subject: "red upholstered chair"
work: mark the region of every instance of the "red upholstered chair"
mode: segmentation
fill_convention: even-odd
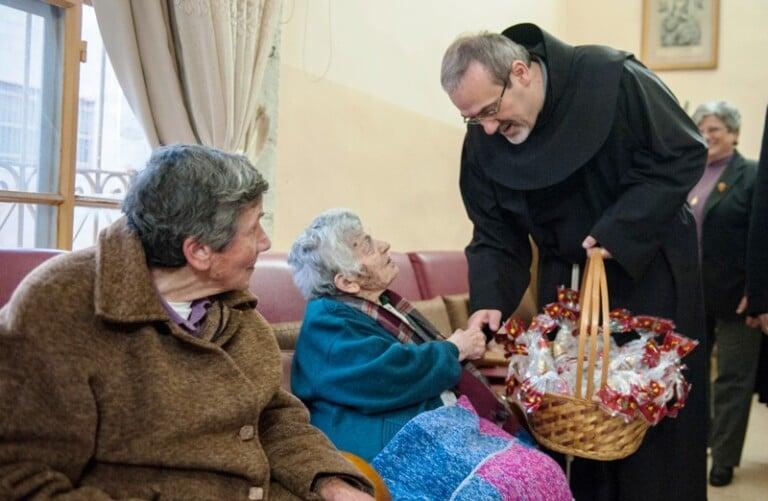
[[[254,272],[251,278],[249,288],[258,298],[258,310],[268,322],[273,323],[299,321],[303,318],[306,305],[306,301],[294,284],[292,276],[292,270],[287,262],[287,254],[280,252],[268,252],[259,256]]]
[[[396,278],[389,288],[409,301],[415,301],[428,298],[422,295],[417,278],[416,274],[408,254],[400,252],[390,252],[390,256],[399,268],[399,272]]]
[[[421,251],[409,253],[422,295],[427,298],[443,296],[453,328],[464,328],[469,317],[468,291],[469,291],[467,262],[463,251]],[[504,391],[507,368],[507,360],[500,351],[489,350],[484,358],[477,363],[494,388],[502,394]],[[530,288],[525,294],[519,306],[513,315],[528,322],[536,313],[535,302]]]
[[[438,296],[467,293],[469,289],[468,278],[468,268],[466,259],[462,251],[421,251],[408,253],[413,266],[421,293],[424,299]]]
[[[409,253],[423,298],[429,298],[439,296],[449,296],[459,294],[467,294],[469,290],[468,277],[468,267],[465,255],[462,251],[419,251]],[[535,295],[536,285],[535,281],[537,256],[535,247],[533,247],[534,254],[531,271],[531,283],[513,315],[526,321],[530,321],[536,313]]]
[[[0,308],[7,303],[16,287],[29,272],[48,259],[65,251],[53,249],[31,249],[15,248],[13,249],[0,249]]]

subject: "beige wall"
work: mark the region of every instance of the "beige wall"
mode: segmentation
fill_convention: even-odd
[[[368,2],[357,0],[296,0],[287,4],[284,16],[276,183],[274,249],[286,250],[300,230],[321,210],[342,205],[357,211],[374,234],[391,241],[395,250],[461,248],[467,243],[471,231],[458,192],[458,168],[463,128],[452,106],[439,87],[439,63],[444,49],[457,34],[484,28],[497,31],[517,22],[533,21],[570,44],[600,43],[640,54],[641,0],[514,0],[484,0],[475,2],[439,0]],[[768,77],[768,65],[762,61],[768,42],[768,0],[729,0],[721,2],[719,68],[708,70],[659,73],[683,103],[689,102],[691,109],[704,100],[727,99],[738,106],[744,114],[740,149],[747,157],[757,157],[768,93],[764,91]]]
[[[720,35],[718,68],[714,70],[662,71],[656,72],[673,91],[683,105],[687,104],[690,113],[704,101],[724,99],[731,102],[742,112],[742,128],[739,149],[745,156],[756,159],[759,153],[768,99],[768,28],[768,0],[720,0]],[[558,36],[573,44],[600,44],[609,45],[632,52],[640,59],[642,1],[579,0],[578,2],[564,2],[568,22],[564,33]]]
[[[457,113],[439,86],[439,63],[445,48],[461,31],[500,30],[507,24],[498,20],[511,19],[513,23],[532,20],[552,30],[560,23],[559,0],[485,0],[477,3],[460,0],[389,0],[381,3],[356,0],[297,0],[286,4],[284,15],[277,162],[275,189],[273,249],[286,251],[301,229],[319,212],[332,207],[344,206],[355,210],[374,234],[391,242],[394,250],[441,249],[462,249],[470,239],[471,227],[459,198],[458,173],[463,127]]]
[[[310,82],[302,72],[284,64],[281,76],[281,104],[278,129],[278,162],[275,189],[275,227],[273,249],[286,250],[296,236],[314,216],[331,207],[347,207],[357,212],[374,235],[389,241],[395,250],[461,248],[468,240],[471,231],[458,194],[458,159],[463,131],[417,113],[397,107],[363,93],[329,81]]]

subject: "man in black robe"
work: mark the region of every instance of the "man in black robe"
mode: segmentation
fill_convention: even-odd
[[[686,205],[686,196],[703,172],[707,150],[698,130],[663,83],[630,54],[601,46],[571,47],[531,24],[520,24],[496,34],[463,37],[454,42],[444,55],[441,79],[444,88],[469,125],[462,150],[460,186],[465,207],[474,227],[472,240],[466,249],[470,279],[471,325],[498,328],[501,320],[513,312],[530,281],[531,236],[539,249],[539,305],[554,302],[557,285],[569,285],[573,264],[584,266],[587,248],[600,247],[605,257],[611,307],[624,307],[635,313],[673,319],[680,332],[702,344],[686,358],[686,376],[693,386],[688,402],[676,419],[668,418],[649,430],[640,449],[626,459],[608,462],[575,459],[570,480],[577,500],[706,500],[706,406],[703,310],[695,222]]]

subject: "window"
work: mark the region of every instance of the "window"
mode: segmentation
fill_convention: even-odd
[[[0,247],[56,247],[67,249],[84,247],[94,243],[99,231],[119,217],[119,205],[132,175],[149,156],[150,147],[121,90],[104,48],[93,9],[78,0],[0,0],[0,50],[4,61],[0,68]],[[87,45],[87,62],[81,62],[85,53],[81,38]]]

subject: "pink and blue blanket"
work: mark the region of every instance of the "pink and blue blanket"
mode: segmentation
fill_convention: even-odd
[[[394,500],[445,500],[470,501],[487,500],[572,501],[572,496],[562,469],[548,456],[524,441],[510,435],[491,422],[479,417],[467,399],[461,396],[457,405],[443,407],[420,414],[406,424],[374,459],[372,463],[387,484]]]

